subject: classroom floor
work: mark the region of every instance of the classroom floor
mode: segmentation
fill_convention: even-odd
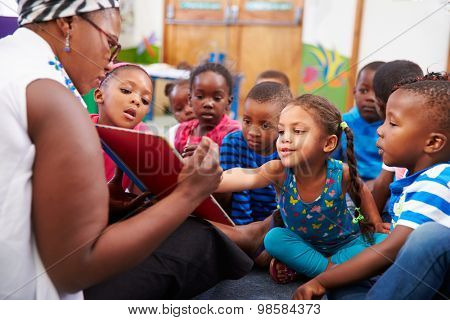
[[[197,300],[247,300],[251,299],[264,300],[290,300],[297,288],[301,283],[300,281],[287,284],[276,284],[270,277],[268,271],[265,271],[255,268],[249,274],[238,280],[226,280],[221,282],[214,287],[194,298]]]

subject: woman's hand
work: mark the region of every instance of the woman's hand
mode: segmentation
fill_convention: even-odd
[[[326,288],[321,285],[319,281],[318,282],[315,278],[300,286],[295,292],[293,298],[295,300],[310,300],[321,299],[324,294],[326,293]]]

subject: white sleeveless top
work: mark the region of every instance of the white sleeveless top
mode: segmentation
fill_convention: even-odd
[[[75,95],[81,98],[57,60],[52,50],[45,40],[32,31],[25,28],[19,28],[13,35],[0,40],[0,108],[1,112],[0,119],[0,299],[65,299],[82,298],[82,294],[68,295],[63,296],[58,293],[43,267],[35,242],[31,221],[32,181],[32,170],[35,157],[35,147],[28,135],[27,129],[26,87],[33,81],[37,79],[51,79],[59,82],[73,91]]]

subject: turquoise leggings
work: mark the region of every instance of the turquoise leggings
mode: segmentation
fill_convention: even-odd
[[[267,233],[264,240],[264,244],[267,251],[271,256],[286,264],[289,267],[295,270],[299,273],[312,278],[325,271],[328,264],[327,257],[318,251],[311,245],[291,230],[286,228],[274,228]],[[340,264],[350,259],[371,245],[364,240],[362,234],[359,237],[342,246],[336,251],[331,253],[329,257],[333,264]],[[374,238],[375,243],[381,243],[387,236],[387,234],[375,233]]]

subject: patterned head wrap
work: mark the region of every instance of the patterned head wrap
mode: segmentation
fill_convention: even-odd
[[[18,14],[19,16],[18,21],[20,26],[30,23],[48,21],[59,18],[72,16],[102,9],[113,8],[119,8],[119,0],[17,0],[18,4]]]

